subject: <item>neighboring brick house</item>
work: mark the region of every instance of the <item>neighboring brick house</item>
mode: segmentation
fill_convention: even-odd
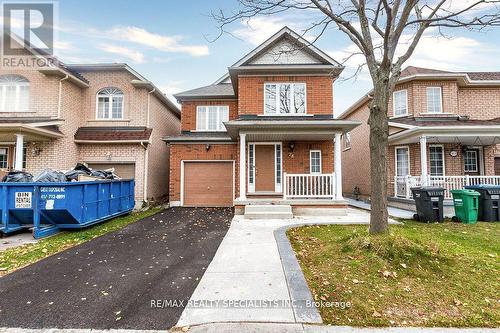
[[[115,168],[115,173],[122,178],[134,178],[136,183],[136,201],[139,206],[145,201],[161,199],[168,196],[169,171],[169,149],[160,138],[180,133],[180,111],[155,85],[125,64],[103,64],[69,65],[58,63],[58,65],[33,69],[17,69],[0,67],[0,176],[9,170],[25,170],[35,175],[44,169],[69,170],[78,162],[84,162],[94,168]]]
[[[424,185],[441,186],[446,189],[445,195],[447,199],[452,198],[449,190],[475,184],[483,183],[500,185],[500,72],[451,72],[415,67],[409,67],[403,70],[389,105],[388,191],[392,203],[405,202],[396,198],[411,199],[411,186]],[[344,176],[344,195],[353,196],[356,187],[362,198],[370,198],[370,177],[369,146],[368,105],[371,99],[366,95],[338,117],[347,120],[358,120],[364,123],[344,136],[343,168],[351,171]]]
[[[345,207],[341,189],[340,137],[342,133],[355,127],[359,122],[335,120],[333,114],[333,83],[344,68],[323,52],[311,45],[290,29],[285,27],[229,68],[228,73],[211,85],[174,95],[182,105],[182,135],[165,137],[171,149],[170,201],[172,205],[193,206],[235,206],[239,208],[257,202],[290,204],[294,209],[318,207]],[[335,145],[338,153],[334,156],[334,138],[338,138]]]

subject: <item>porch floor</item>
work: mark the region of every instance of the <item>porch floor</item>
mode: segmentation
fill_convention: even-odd
[[[388,214],[393,217],[407,219],[412,219],[415,212],[413,211],[398,208],[389,206],[388,209]],[[347,198],[346,200],[350,206],[363,209],[366,210],[371,210],[371,204],[364,201],[357,201],[353,199]]]

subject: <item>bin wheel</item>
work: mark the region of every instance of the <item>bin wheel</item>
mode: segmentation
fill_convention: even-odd
[[[414,214],[413,217],[414,220],[416,221],[420,221],[420,218],[418,214]]]
[[[459,218],[457,216],[453,216],[452,219],[452,221],[456,223],[460,222]]]

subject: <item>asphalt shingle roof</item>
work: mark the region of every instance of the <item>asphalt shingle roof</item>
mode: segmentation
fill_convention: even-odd
[[[481,126],[496,125],[500,125],[500,118],[497,118],[489,120],[480,120],[463,118],[455,117],[443,118],[435,117],[437,118],[417,117],[406,117],[402,118],[392,119],[391,122],[414,126],[424,127],[433,126]]]
[[[140,127],[80,127],[77,131],[74,136],[75,140],[96,141],[110,141],[131,140],[144,141],[149,139],[152,132],[152,128]]]
[[[235,96],[232,84],[224,83],[219,84],[210,85],[182,92],[174,95],[175,97],[179,99],[193,97],[233,97]]]

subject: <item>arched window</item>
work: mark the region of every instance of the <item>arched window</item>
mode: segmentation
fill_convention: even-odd
[[[97,119],[123,119],[123,104],[124,94],[120,89],[112,87],[108,87],[103,89],[98,92],[97,97]]]
[[[0,112],[25,112],[29,111],[29,81],[25,77],[17,75],[0,75]]]

